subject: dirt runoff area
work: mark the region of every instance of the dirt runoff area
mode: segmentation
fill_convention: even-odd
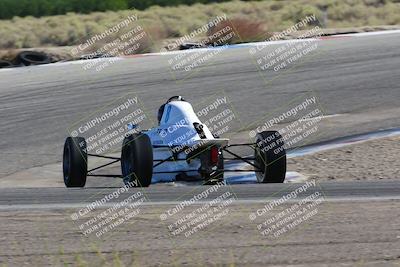
[[[258,224],[266,218],[259,218],[251,223],[248,214],[263,207],[266,203],[252,204],[231,204],[228,213],[216,222],[187,237],[183,234],[172,235],[168,223],[160,222],[160,214],[171,206],[143,206],[139,214],[133,219],[123,223],[100,238],[93,235],[84,236],[79,229],[79,224],[74,224],[70,217],[77,209],[47,210],[2,211],[0,215],[0,266],[176,266],[294,266],[298,267],[341,266],[400,266],[400,223],[398,219],[400,214],[398,201],[362,202],[358,201],[342,202],[325,202],[317,206],[317,212],[311,217],[277,237],[264,237],[258,229]],[[272,210],[271,217],[293,204],[286,204]],[[184,210],[185,214],[193,210],[194,206]]]
[[[400,179],[400,159],[398,154],[400,150],[400,136],[394,137],[382,138],[346,146],[340,148],[328,150],[304,156],[288,159],[288,170],[298,172],[306,176],[310,179],[315,179],[318,181],[326,181],[339,180],[343,181],[358,180],[372,180],[389,179],[391,180]]]

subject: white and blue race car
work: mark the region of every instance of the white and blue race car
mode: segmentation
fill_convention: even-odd
[[[265,131],[257,134],[255,143],[229,144],[229,139],[215,137],[206,125],[201,122],[194,111],[192,105],[180,96],[173,96],[159,108],[158,117],[159,126],[144,131],[127,135],[124,139],[122,144],[121,157],[86,153],[86,140],[82,137],[67,137],[64,145],[63,162],[63,174],[66,187],[85,187],[87,177],[93,176],[122,178],[125,184],[135,187],[147,187],[154,181],[189,180],[202,180],[204,184],[212,184],[224,181],[224,172],[249,172],[249,169],[242,170],[238,169],[232,170],[224,169],[224,162],[236,160],[242,161],[253,167],[258,183],[284,183],[286,172],[286,153],[282,136],[276,131]],[[121,174],[111,175],[94,174],[93,172],[117,162],[121,162]],[[88,156],[106,158],[113,161],[89,170],[87,162]],[[252,157],[243,157],[233,152],[231,147],[246,146],[255,151]],[[231,158],[224,158],[224,154],[229,154]]]

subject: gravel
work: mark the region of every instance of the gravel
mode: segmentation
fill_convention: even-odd
[[[374,180],[389,179],[391,180],[400,179],[400,160],[398,154],[400,150],[400,137],[392,137],[373,140],[351,145],[336,149],[328,150],[305,156],[288,159],[288,170],[300,172],[302,174],[308,176],[309,179],[317,179],[318,181],[337,180]]]

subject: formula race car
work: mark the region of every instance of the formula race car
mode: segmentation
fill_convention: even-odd
[[[115,157],[104,155],[88,153],[86,141],[83,137],[67,137],[65,142],[63,156],[63,174],[66,187],[84,187],[88,176],[122,178],[125,184],[134,187],[148,187],[152,182],[176,180],[201,180],[206,184],[213,184],[224,181],[224,172],[248,172],[254,170],[258,183],[284,183],[286,171],[286,153],[282,136],[276,131],[265,131],[257,134],[254,143],[228,144],[229,139],[216,137],[212,134],[207,126],[200,121],[191,104],[187,102],[180,96],[174,96],[159,108],[158,115],[159,126],[145,131],[129,133],[125,136],[122,144],[121,157]],[[96,174],[95,171],[121,161],[121,174]],[[87,162],[88,156],[105,158],[113,161],[89,170]],[[250,165],[252,169],[224,169],[224,161],[242,161]],[[243,157],[232,151],[234,147],[249,146],[254,152],[253,156]],[[225,158],[223,154],[229,154],[230,158]],[[133,129],[136,125],[130,125]]]

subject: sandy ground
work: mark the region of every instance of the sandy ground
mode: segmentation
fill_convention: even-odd
[[[52,63],[53,62],[69,60],[76,60],[80,57],[75,57],[71,54],[71,50],[74,46],[61,46],[59,47],[41,47],[35,48],[13,49],[0,49],[0,59],[9,61],[13,62],[17,55],[19,53],[23,51],[36,51],[46,53],[50,58]],[[332,28],[322,29],[322,32],[327,36],[342,34],[357,33],[369,32],[391,30],[396,30],[400,29],[400,25],[382,25],[380,26],[367,26],[361,27],[339,28]],[[308,31],[298,31],[283,37],[282,39],[293,39],[298,38]],[[168,44],[176,41],[176,38],[170,38],[161,41],[161,42],[165,48],[168,48]],[[198,40],[191,40],[191,42],[198,42],[203,41],[200,39]],[[156,50],[152,52],[159,52],[159,49],[154,49]],[[278,34],[279,32],[274,33]]]
[[[334,180],[368,180],[389,179],[391,180],[400,179],[400,162],[398,154],[400,150],[400,137],[392,137],[390,138],[384,138],[368,141],[362,143],[351,145],[336,149],[328,150],[305,156],[293,158],[288,160],[288,170],[298,172],[309,177],[309,179],[315,179],[319,181]]]
[[[291,230],[277,237],[263,237],[257,229],[257,224],[262,222],[263,218],[258,218],[254,221],[249,221],[249,213],[261,208],[265,204],[232,204],[227,207],[228,213],[218,221],[214,222],[187,238],[182,234],[175,236],[168,229],[169,221],[160,221],[160,214],[171,206],[142,206],[139,213],[135,218],[123,223],[102,237],[89,236],[85,238],[69,216],[77,210],[17,211],[4,211],[0,213],[0,264],[7,266],[400,266],[400,212],[398,201],[380,201],[365,203],[361,201],[349,202],[322,202],[317,208],[317,213]],[[274,209],[269,215],[275,215],[293,204],[285,204]],[[190,206],[180,212],[179,217],[190,212],[197,206]]]
[[[229,204],[226,215],[190,236],[185,237],[182,233],[174,236],[167,226],[193,211],[197,206],[187,207],[176,216],[165,221],[160,221],[160,215],[173,206],[165,205],[141,206],[138,215],[113,229],[99,238],[92,233],[85,237],[78,227],[83,221],[73,221],[70,216],[77,212],[79,208],[36,210],[4,210],[0,212],[0,265],[9,266],[298,266],[400,266],[400,200],[382,200],[378,201],[351,201],[323,202],[316,207],[317,213],[287,232],[275,237],[271,236],[263,236],[256,227],[266,219],[262,217],[252,221],[248,218],[250,214],[263,207],[263,203]],[[377,139],[288,160],[288,170],[297,171],[319,181],[326,180],[358,180],[399,179],[400,164],[396,154],[400,148],[400,137]],[[44,176],[42,184],[48,183],[45,172],[39,168],[26,173],[26,177]],[[286,203],[270,211],[269,218],[294,205]],[[60,170],[59,164],[54,164],[47,174],[54,180],[54,173]],[[93,211],[90,219],[102,211]],[[62,181],[57,178],[58,186],[62,186]],[[10,186],[16,180],[9,179]]]

